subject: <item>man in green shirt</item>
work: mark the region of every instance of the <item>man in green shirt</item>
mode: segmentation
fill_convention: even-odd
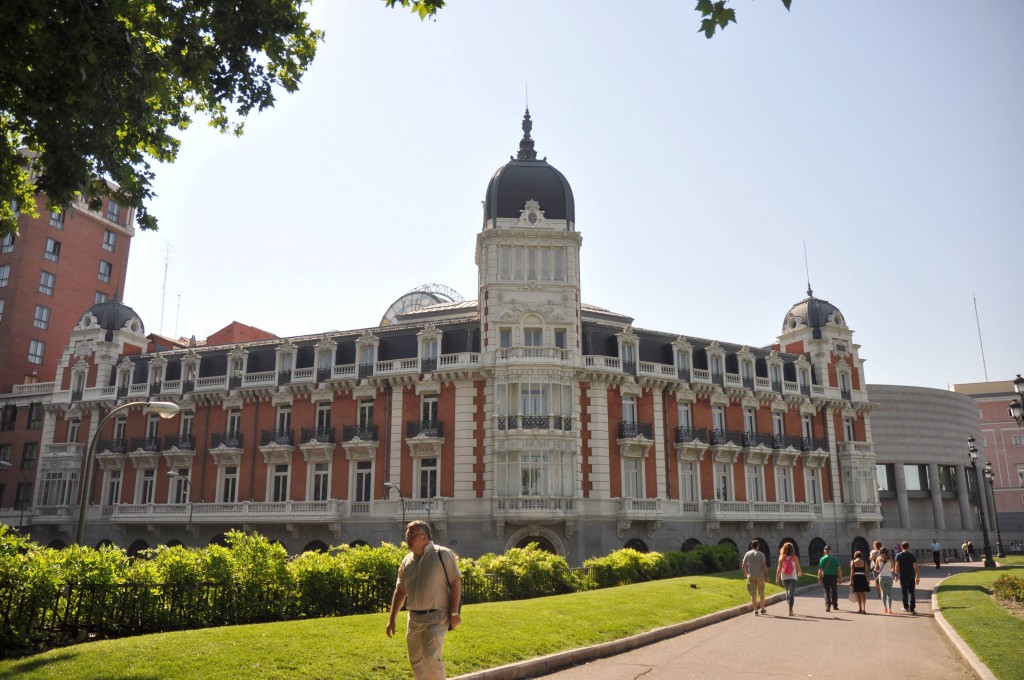
[[[843,574],[840,562],[837,558],[831,555],[831,550],[830,546],[825,546],[823,556],[819,559],[818,572],[818,579],[824,590],[827,613],[833,609],[839,610],[837,586],[842,585]]]

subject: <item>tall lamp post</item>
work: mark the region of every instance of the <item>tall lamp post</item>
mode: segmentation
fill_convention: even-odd
[[[996,546],[997,556],[1004,559],[1005,555],[1003,547],[998,519],[998,512],[995,504],[994,487],[994,471],[991,461],[986,461],[984,468],[984,475],[989,483],[990,487],[993,506],[993,514],[995,526],[996,538]]]
[[[82,482],[80,506],[77,527],[76,544],[81,545],[84,535],[87,508],[92,480],[93,465],[100,436],[104,426],[117,414],[134,406],[144,407],[144,413],[156,414],[163,418],[170,418],[177,414],[179,410],[178,405],[172,402],[151,401],[153,402],[129,402],[113,408],[99,423],[91,440],[84,463],[85,467],[82,476]]]
[[[19,533],[24,533],[24,516],[26,504],[26,499],[21,499],[21,511],[18,528]],[[8,461],[4,460],[0,462],[0,470],[6,470],[14,468],[13,464]],[[23,469],[17,468],[21,476],[24,483],[28,483]]]
[[[193,512],[193,502],[191,490],[191,484],[188,477],[180,474],[177,470],[170,470],[167,475],[173,479],[178,479],[185,484],[189,508],[188,509],[187,532],[191,535],[191,528]]]
[[[1010,416],[1014,418],[1019,427],[1024,427],[1024,379],[1021,374],[1017,374],[1016,378],[1012,381],[1018,398],[1010,402],[1008,411]]]
[[[988,535],[984,514],[984,509],[981,502],[981,496],[984,492],[983,486],[978,476],[977,461],[978,451],[975,437],[971,436],[968,439],[968,449],[970,461],[975,474],[975,478],[979,488],[979,514],[983,536],[984,562],[984,567],[995,567]]]
[[[406,509],[405,498],[397,484],[390,482],[385,482],[383,486],[386,489],[395,491],[400,495],[402,510],[402,526],[404,532],[406,525]]]

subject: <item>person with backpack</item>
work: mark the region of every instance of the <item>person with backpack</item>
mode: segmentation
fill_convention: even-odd
[[[824,591],[827,613],[833,609],[839,611],[837,585],[842,585],[843,575],[840,561],[835,557],[831,555],[831,548],[826,545],[818,566],[818,580]]]
[[[454,555],[450,549],[432,543],[429,523],[420,520],[407,523],[405,540],[410,550],[400,564],[386,631],[389,638],[395,634],[397,613],[407,604],[408,620],[406,638],[409,659],[415,680],[442,680],[446,677],[441,652],[446,632],[460,625],[461,577]]]
[[[794,547],[791,542],[786,542],[780,550],[776,575],[776,583],[782,583],[786,591],[786,598],[789,609],[789,616],[794,616],[794,604],[797,579],[802,576],[802,569]]]

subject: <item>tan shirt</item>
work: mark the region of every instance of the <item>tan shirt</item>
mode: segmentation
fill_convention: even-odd
[[[448,549],[429,542],[426,546],[422,556],[418,558],[411,552],[406,555],[399,567],[397,584],[404,587],[406,594],[406,610],[413,611],[440,610],[448,612],[450,603],[450,588],[449,583],[460,575],[453,553]],[[438,554],[445,560],[443,569]],[[446,568],[448,581],[444,580]]]

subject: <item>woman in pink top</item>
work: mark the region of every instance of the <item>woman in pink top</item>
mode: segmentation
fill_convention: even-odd
[[[785,587],[790,616],[794,616],[794,607],[795,591],[798,579],[802,574],[802,569],[794,547],[792,543],[786,542],[780,550],[776,575],[776,583],[781,583]]]

